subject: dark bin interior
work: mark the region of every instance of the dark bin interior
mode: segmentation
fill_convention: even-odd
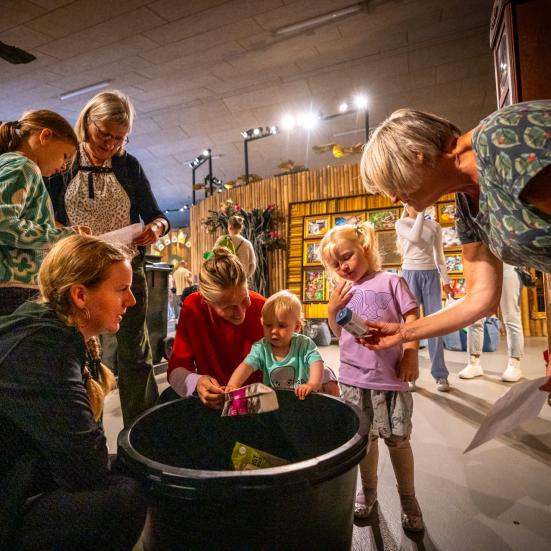
[[[360,422],[354,411],[338,400],[326,396],[312,395],[302,402],[291,391],[277,391],[280,409],[274,412],[234,417],[221,417],[220,412],[206,408],[196,397],[169,403],[151,411],[135,423],[130,432],[130,446],[148,460],[175,467],[203,470],[230,470],[232,449],[237,441],[293,462],[311,459],[335,450],[354,437],[358,431]]]

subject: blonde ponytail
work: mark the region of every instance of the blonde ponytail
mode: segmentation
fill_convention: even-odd
[[[99,421],[102,416],[105,396],[114,389],[116,388],[116,381],[114,375],[106,365],[101,362],[101,346],[97,337],[92,337],[87,343],[87,349],[90,361],[94,364],[96,373],[94,377],[89,368],[85,367],[83,373],[85,381],[86,390],[88,395],[93,415],[95,420]]]

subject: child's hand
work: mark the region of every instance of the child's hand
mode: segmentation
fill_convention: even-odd
[[[328,304],[328,310],[330,314],[334,315],[340,310],[345,307],[350,300],[352,296],[352,282],[344,280],[336,286],[333,290],[330,296]]]
[[[326,394],[338,397],[340,396],[340,390],[337,381],[333,380],[332,380],[322,384],[322,392]]]
[[[239,387],[231,386],[227,385],[227,386],[221,388],[224,390],[225,393],[227,393],[237,389]]]
[[[314,386],[310,383],[304,383],[306,384],[302,384],[295,388],[295,394],[300,400],[304,400],[306,396],[307,396],[316,390]]]
[[[418,357],[417,350],[405,349],[403,356],[398,366],[398,377],[401,381],[408,382],[413,382],[417,379],[419,375],[418,362]]]

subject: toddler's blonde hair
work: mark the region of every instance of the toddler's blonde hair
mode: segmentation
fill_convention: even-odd
[[[365,222],[357,225],[348,224],[334,227],[324,236],[320,244],[319,253],[321,262],[326,270],[331,273],[335,272],[334,263],[336,260],[335,250],[341,241],[348,241],[362,250],[368,261],[371,272],[381,270],[381,263],[377,245],[376,234],[372,225],[368,222]]]
[[[270,296],[266,301],[262,309],[261,315],[263,319],[273,319],[274,317],[278,318],[290,313],[290,314],[294,315],[301,327],[303,327],[304,321],[301,302],[296,295],[287,290],[282,290]]]

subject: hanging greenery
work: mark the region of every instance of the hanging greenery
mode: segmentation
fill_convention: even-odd
[[[268,275],[267,252],[273,250],[285,248],[286,244],[285,240],[278,232],[277,227],[281,217],[275,204],[270,204],[263,209],[255,208],[249,211],[243,209],[230,199],[221,204],[218,211],[208,211],[212,214],[202,220],[202,224],[207,227],[209,233],[215,233],[219,230],[228,233],[228,221],[231,216],[236,215],[241,216],[245,222],[241,235],[252,243],[257,258],[257,267],[252,277],[252,288],[265,297],[268,291],[268,284],[267,279]]]

